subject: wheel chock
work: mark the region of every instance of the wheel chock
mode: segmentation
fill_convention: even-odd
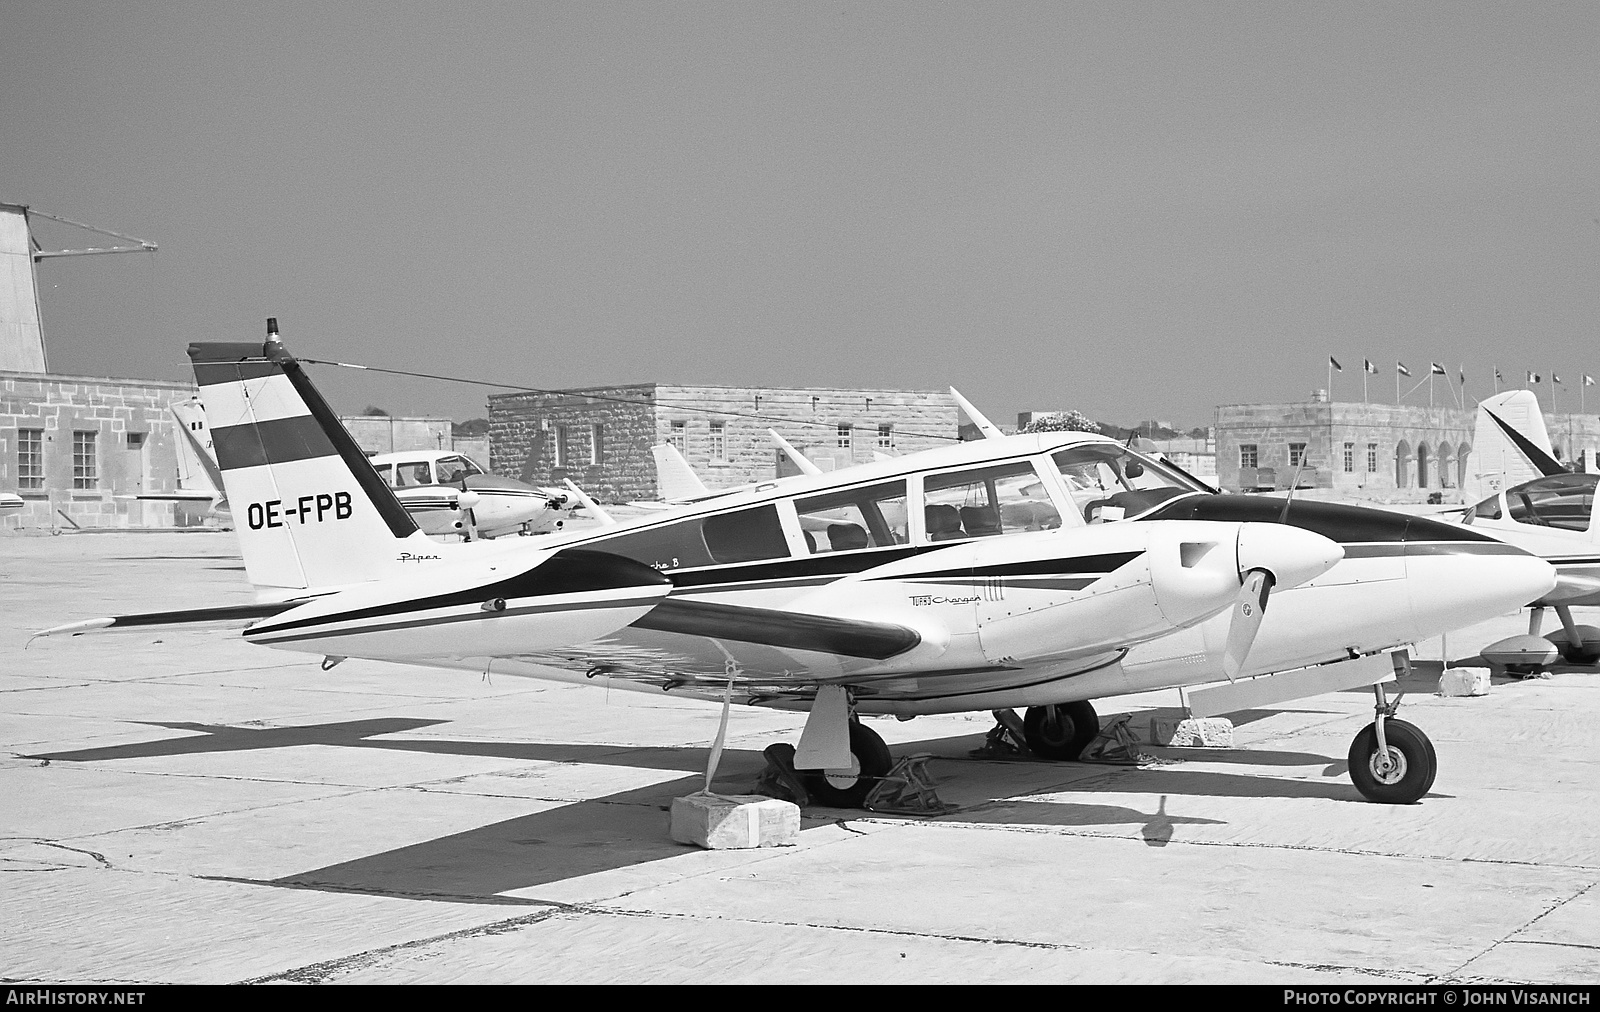
[[[882,777],[863,802],[863,807],[870,811],[903,814],[940,815],[955,810],[956,806],[945,804],[938,796],[925,763],[934,757],[930,752],[903,757]]]
[[[769,746],[762,752],[768,763],[758,778],[755,790],[759,794],[791,802],[802,808],[808,807],[810,803],[809,795],[800,776],[794,766],[795,749],[793,745],[780,742]]]
[[[1079,757],[1079,762],[1115,765],[1135,766],[1154,759],[1138,751],[1138,743],[1126,727],[1133,714],[1122,714],[1103,726],[1099,733],[1083,750]]]
[[[971,750],[969,754],[977,758],[1021,759],[1029,756],[1030,752],[1025,742],[1025,734],[1022,720],[1010,709],[992,711],[997,723],[987,734],[985,744],[977,749]]]

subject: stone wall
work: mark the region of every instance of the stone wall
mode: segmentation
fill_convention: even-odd
[[[637,385],[567,391],[556,394],[517,393],[490,396],[490,468],[497,473],[540,484],[555,484],[568,476],[601,502],[654,499],[659,496],[651,446],[672,441],[681,432],[685,458],[709,489],[728,488],[795,472],[766,434],[774,428],[825,471],[873,460],[875,450],[897,455],[947,445],[957,437],[959,419],[953,398],[947,392],[858,389]],[[554,467],[554,441],[559,426],[566,426],[572,467]],[[604,451],[600,465],[589,465],[592,425],[603,425]],[[712,423],[722,424],[722,456],[713,456]],[[879,447],[880,425],[890,426],[886,445]],[[841,447],[839,425],[852,426]]]
[[[797,472],[771,440],[767,430],[774,429],[825,472],[874,460],[874,451],[898,455],[949,445],[959,436],[958,408],[948,392],[871,389],[722,387],[718,386],[659,386],[655,443],[669,442],[681,430],[686,460],[709,488],[729,488]],[[712,423],[723,425],[724,456],[713,457]],[[880,445],[879,426],[890,426],[886,444]],[[840,436],[840,425],[849,425],[849,436]]]
[[[183,522],[198,523],[204,511],[185,510],[169,501],[139,501],[132,496],[178,490],[177,424],[166,406],[189,398],[195,390],[192,384],[146,380],[9,372],[0,372],[0,490],[15,492],[27,500],[26,510],[0,519],[0,526],[9,528],[132,527],[169,527]],[[41,488],[19,488],[19,434],[21,429],[42,429],[43,480]],[[74,432],[94,432],[96,474],[93,488],[74,487]]]
[[[489,396],[489,467],[492,472],[542,486],[560,486],[563,479],[571,479],[598,501],[609,502],[656,498],[654,463],[649,450],[654,441],[654,385],[628,385],[549,393],[514,393]],[[556,444],[562,428],[566,430],[568,461],[557,467]],[[602,445],[599,463],[592,463],[594,425],[600,425]]]
[[[452,431],[453,421],[447,418],[415,417],[394,417],[383,415],[362,415],[358,416],[342,416],[340,420],[361,448],[369,454],[387,453],[402,450],[449,450],[453,448]]]

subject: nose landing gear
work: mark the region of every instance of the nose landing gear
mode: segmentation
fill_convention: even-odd
[[[1356,735],[1348,753],[1349,772],[1354,786],[1370,801],[1388,804],[1410,804],[1424,796],[1433,784],[1437,770],[1437,760],[1433,744],[1419,728],[1394,716],[1403,692],[1391,702],[1386,701],[1383,684],[1373,685],[1375,701],[1375,720]]]

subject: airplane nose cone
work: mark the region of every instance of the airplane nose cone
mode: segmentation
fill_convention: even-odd
[[[1542,559],[1507,545],[1475,543],[1446,545],[1406,543],[1406,574],[1411,598],[1413,617],[1419,636],[1424,637],[1509,614],[1547,594],[1556,584],[1556,570]]]
[[[1325,573],[1344,558],[1344,550],[1338,543],[1311,531],[1289,525],[1247,522],[1240,525],[1237,541],[1237,561],[1240,574],[1260,568],[1271,573],[1278,588],[1288,588],[1308,582]]]

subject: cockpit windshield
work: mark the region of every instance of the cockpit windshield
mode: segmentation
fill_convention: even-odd
[[[1575,531],[1585,531],[1589,528],[1594,496],[1600,475],[1579,473],[1549,475],[1506,489],[1505,496],[1509,519],[1525,524],[1557,528]],[[1476,518],[1499,519],[1499,497],[1495,496],[1481,503],[1468,513],[1468,522]]]
[[[469,476],[485,473],[475,462],[464,456],[457,455],[440,458],[435,465],[438,484],[452,484],[460,481]]]
[[[1182,471],[1140,454],[1127,447],[1106,443],[1092,443],[1066,448],[1051,455],[1086,522],[1108,521],[1140,514],[1173,497],[1192,492],[1212,491]]]

